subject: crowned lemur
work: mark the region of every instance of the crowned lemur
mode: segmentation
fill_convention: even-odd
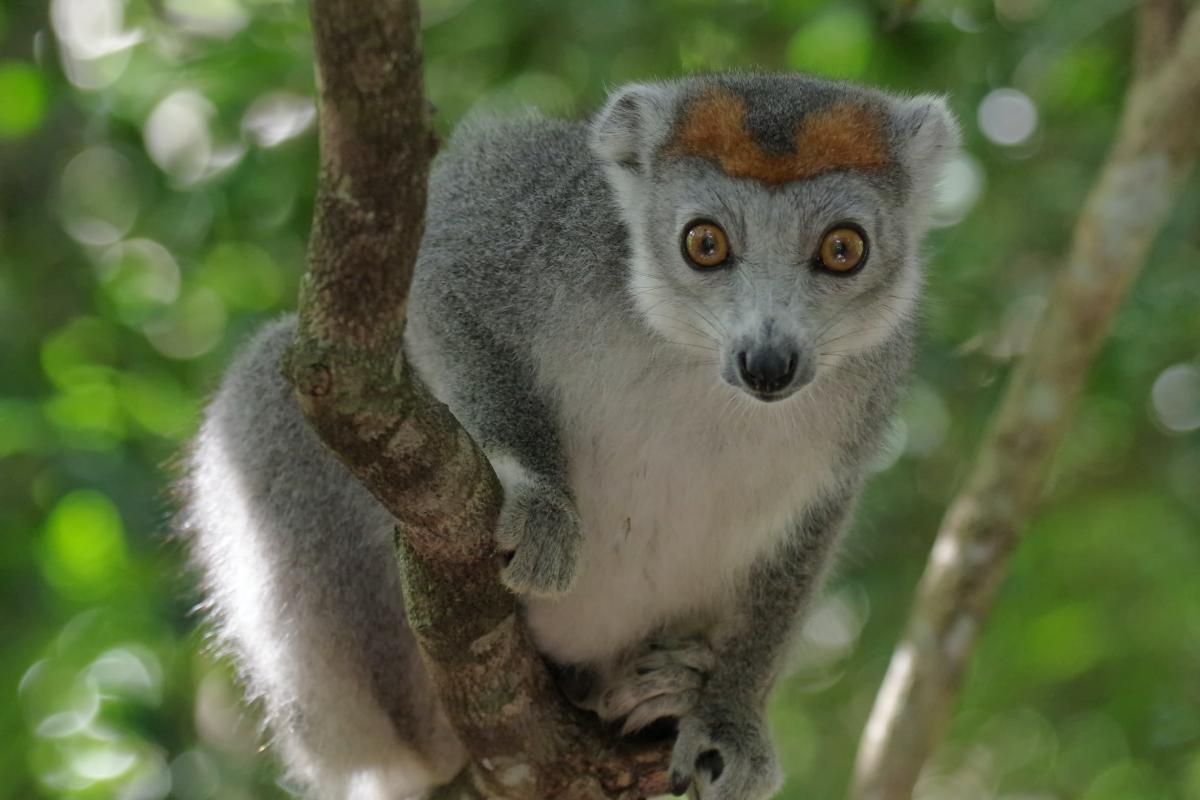
[[[417,372],[484,449],[505,491],[496,540],[512,556],[502,568],[540,652],[571,676],[572,699],[629,732],[666,717],[678,720],[670,776],[673,789],[709,800],[758,800],[781,784],[763,710],[805,606],[827,569],[908,368],[921,278],[919,250],[937,174],[958,146],[957,126],[943,102],[797,75],[735,74],[626,85],[590,121],[478,120],[464,124],[434,164],[427,227],[413,280],[404,350]],[[466,753],[441,711],[406,623],[388,513],[327,451],[306,424],[278,364],[296,328],[290,316],[267,327],[245,348],[210,405],[189,459],[186,525],[223,643],[233,654],[251,695],[262,700],[274,741],[293,776],[316,798],[414,797],[460,770]]]

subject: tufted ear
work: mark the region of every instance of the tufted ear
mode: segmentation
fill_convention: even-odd
[[[663,84],[629,84],[613,92],[605,106],[592,121],[590,143],[592,151],[603,161],[634,173],[645,174],[653,148],[666,126],[669,114],[669,89]]]
[[[912,180],[912,192],[922,201],[929,200],[947,162],[956,155],[961,144],[961,135],[959,125],[943,97],[932,95],[922,95],[898,100],[896,112],[897,151]]]

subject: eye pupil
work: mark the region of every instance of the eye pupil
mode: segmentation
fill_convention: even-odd
[[[840,273],[849,273],[854,271],[866,260],[867,250],[865,236],[859,228],[848,226],[838,227],[827,233],[823,239],[815,261],[816,266],[829,272]]]
[[[683,233],[682,250],[685,258],[694,269],[708,269],[722,266],[727,262],[729,255],[729,246],[725,231],[715,223],[701,220],[689,224]]]

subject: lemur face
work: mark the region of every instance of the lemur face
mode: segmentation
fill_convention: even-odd
[[[593,149],[604,159],[632,240],[633,259],[627,284],[636,307],[654,334],[679,347],[681,358],[712,362],[720,379],[762,401],[779,401],[791,396],[852,353],[865,350],[896,333],[912,313],[922,283],[914,251],[927,223],[925,208],[935,175],[958,142],[955,124],[939,99],[906,100],[853,86],[798,76],[736,75],[626,88],[616,95],[593,125]]]

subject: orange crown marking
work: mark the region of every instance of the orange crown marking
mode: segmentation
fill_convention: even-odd
[[[705,158],[716,162],[724,172],[733,177],[753,179],[769,184],[778,184],[800,180],[836,170],[852,169],[867,170],[885,167],[891,163],[891,157],[877,112],[857,103],[843,102],[809,114],[803,118],[796,133],[793,153],[779,155],[765,151],[753,138],[745,124],[746,112],[745,101],[726,88],[714,88],[691,101],[666,148],[667,153]]]

